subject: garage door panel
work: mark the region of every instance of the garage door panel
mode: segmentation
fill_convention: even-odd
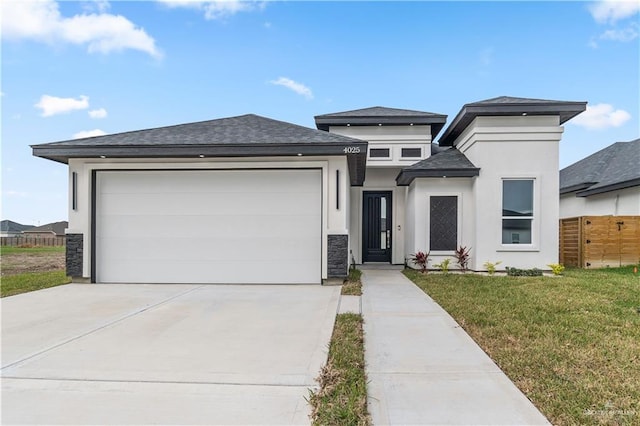
[[[106,273],[102,282],[107,283],[136,283],[147,282],[149,276],[144,270],[151,268],[157,268],[157,272],[165,278],[165,283],[184,283],[207,284],[211,283],[224,284],[256,284],[254,274],[243,273],[249,268],[259,274],[261,280],[259,284],[304,284],[317,282],[316,274],[312,275],[308,272],[317,266],[315,261],[305,261],[289,265],[288,275],[294,277],[300,277],[300,280],[293,280],[283,281],[279,276],[282,272],[280,266],[272,262],[260,260],[253,262],[238,260],[229,268],[229,262],[204,262],[193,261],[184,264],[180,269],[168,264],[157,266],[155,262],[142,262],[134,264],[130,261],[123,260],[114,263],[114,267],[123,270],[129,270],[128,281],[123,281],[118,277]],[[190,270],[189,275],[185,274],[185,269]]]
[[[305,213],[308,209],[307,203],[320,207],[320,201],[315,193],[303,192],[279,193],[270,193],[248,192],[246,193],[227,194],[213,193],[181,193],[171,194],[149,193],[134,194],[130,193],[118,193],[104,194],[102,200],[103,209],[100,211],[105,215],[130,215],[132,211],[148,217],[173,215],[196,216],[207,215],[214,211],[218,214],[229,214],[249,216],[253,215],[257,205],[268,206],[262,213],[272,215]],[[195,198],[198,202],[194,203]]]
[[[102,240],[98,242],[103,246],[118,247],[112,250],[104,250],[102,254],[112,260],[123,259],[131,259],[131,251],[137,251],[135,259],[144,260],[155,260],[165,262],[178,262],[194,260],[209,260],[214,261],[244,259],[262,259],[272,261],[284,260],[299,261],[311,258],[317,253],[317,247],[308,245],[308,239],[280,239],[276,245],[271,238],[227,238],[214,241],[204,238],[193,239],[168,237],[149,237],[141,241],[129,240]],[[104,268],[105,272],[109,268]]]
[[[165,233],[165,229],[172,229],[171,238],[189,239],[202,237],[213,238],[237,238],[237,229],[243,229],[247,234],[259,237],[278,237],[288,233],[294,233],[299,236],[310,237],[317,235],[318,231],[315,227],[321,220],[320,215],[297,216],[293,215],[262,215],[249,217],[238,215],[190,216],[186,220],[184,216],[171,215],[159,218],[140,216],[114,216],[107,218],[103,218],[106,222],[102,228],[105,235],[114,235],[119,240],[146,238],[153,236],[161,236]],[[129,230],[125,235],[121,234],[123,229]]]
[[[98,282],[182,283],[319,283],[321,276],[322,195],[321,170],[203,170],[199,171],[114,171],[98,172],[96,226],[96,278]]]
[[[303,192],[316,183],[316,179],[312,174],[301,175],[299,170],[278,170],[279,174],[275,176],[272,170],[213,170],[201,171],[191,170],[187,171],[173,170],[169,175],[167,171],[150,171],[146,172],[134,171],[130,172],[124,171],[102,172],[110,174],[108,181],[103,179],[102,194],[118,193],[141,194],[159,193],[164,194],[201,193],[221,193],[225,194],[270,192],[275,193],[282,192],[287,193],[297,190]],[[190,179],[190,175],[201,181],[206,181],[206,186],[196,184],[184,185],[183,181]]]

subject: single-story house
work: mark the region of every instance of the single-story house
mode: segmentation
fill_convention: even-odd
[[[617,142],[565,168],[560,171],[560,218],[567,218],[585,216],[602,216],[606,215],[621,216],[640,216],[640,139],[627,142]]]
[[[504,97],[466,104],[439,138],[439,148],[432,143],[446,123],[446,115],[420,111],[375,107],[315,116],[317,130],[250,114],[222,119],[31,146],[35,156],[69,164],[69,228],[67,232],[67,274],[93,282],[174,283],[319,283],[326,279],[346,276],[350,262],[405,264],[412,253],[429,250],[434,261],[452,256],[457,246],[471,247],[470,269],[482,269],[485,261],[502,261],[504,265],[526,268],[544,266],[558,260],[558,149],[563,123],[585,110],[587,103]]]
[[[13,237],[22,235],[22,232],[29,229],[35,227],[32,225],[25,225],[9,220],[2,220],[0,223],[0,237]]]
[[[31,228],[27,230],[23,231],[23,236],[27,237],[36,238],[44,238],[65,237],[65,232],[68,226],[68,221],[59,221]]]

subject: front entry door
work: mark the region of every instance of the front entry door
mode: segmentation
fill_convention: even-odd
[[[391,238],[392,214],[392,197],[391,192],[363,192],[363,262],[391,262],[391,251],[392,243]]]

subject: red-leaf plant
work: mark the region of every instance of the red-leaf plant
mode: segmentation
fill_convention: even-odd
[[[429,258],[428,260],[430,252],[425,253],[421,251],[419,251],[411,255],[410,260],[415,264],[420,267],[420,272],[423,273],[427,273],[427,269]]]
[[[471,248],[463,247],[461,246],[456,250],[454,255],[460,268],[464,272],[466,272],[468,268],[468,264],[470,259],[470,252]]]

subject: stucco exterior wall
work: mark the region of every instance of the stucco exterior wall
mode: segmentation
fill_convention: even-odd
[[[430,252],[429,268],[447,258],[451,259],[450,268],[457,269],[453,251],[436,251],[430,249],[430,196],[456,196],[458,200],[457,246],[471,247],[471,259],[469,265],[469,269],[475,269],[475,217],[474,178],[420,178],[413,181],[408,188],[407,218],[406,255],[408,257],[417,251]],[[415,267],[410,261],[408,266]]]
[[[405,167],[423,159],[428,158],[431,154],[430,146],[432,139],[431,130],[431,126],[427,125],[417,125],[411,126],[408,125],[404,126],[331,126],[329,132],[368,141],[369,143],[369,149],[384,148],[390,148],[390,158],[368,158],[367,163],[368,166],[382,167],[396,167],[401,166]],[[421,148],[422,157],[403,158],[401,154],[403,148]]]
[[[327,255],[328,235],[338,235],[349,234],[350,179],[346,158],[340,155],[339,157],[273,157],[214,159],[209,158],[197,159],[172,158],[152,159],[70,159],[69,164],[69,225],[66,234],[82,234],[82,245],[84,251],[82,273],[83,278],[89,278],[91,274],[91,202],[92,198],[91,175],[94,170],[104,170],[133,169],[139,170],[152,169],[203,169],[280,168],[322,168],[322,229],[323,248],[322,271],[322,279],[327,278]],[[77,172],[77,197],[76,210],[72,205],[72,175]],[[340,179],[336,175],[337,169],[340,173]],[[341,198],[337,204],[338,195]]]
[[[501,267],[537,268],[548,269],[546,264],[558,262],[559,178],[558,144],[563,130],[557,116],[478,117],[454,143],[481,171],[475,182],[474,195],[476,232],[473,257],[476,268],[481,269],[484,262],[502,261]],[[509,178],[534,179],[532,244],[502,244],[502,181]]]
[[[566,218],[584,216],[595,216],[608,215],[633,216],[640,215],[640,186],[622,189],[601,194],[597,194],[586,197],[578,197],[573,193],[564,194],[560,196],[560,218]]]

